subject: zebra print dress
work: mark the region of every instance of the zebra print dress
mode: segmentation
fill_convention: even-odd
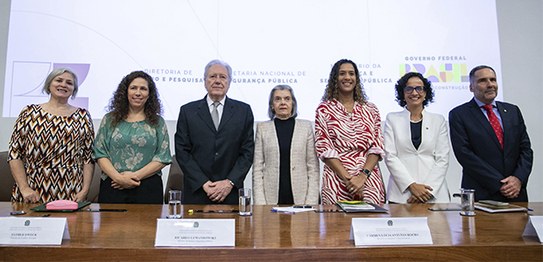
[[[357,175],[362,170],[368,154],[376,154],[384,159],[383,140],[379,111],[373,103],[367,102],[365,104],[355,103],[352,113],[348,112],[344,106],[336,99],[321,102],[316,111],[315,127],[316,147],[317,155],[322,160],[329,158],[338,158],[350,175]],[[364,185],[362,197],[350,193],[343,182],[330,167],[324,164],[324,169],[322,189],[322,204],[334,204],[340,200],[361,200],[380,205],[385,203],[385,188],[378,165],[372,170],[372,174]]]

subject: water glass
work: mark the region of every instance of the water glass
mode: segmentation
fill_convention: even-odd
[[[240,189],[239,190],[239,215],[242,216],[251,216],[252,214],[252,202],[251,204],[252,198],[252,193],[250,188],[242,188]]]
[[[473,189],[462,189],[464,188],[460,189],[461,207],[460,215],[467,216],[475,216],[475,211],[474,200],[475,190]]]
[[[178,190],[169,190],[169,213],[167,217],[168,218],[173,219],[177,219],[182,218],[183,215],[181,201],[182,191]]]

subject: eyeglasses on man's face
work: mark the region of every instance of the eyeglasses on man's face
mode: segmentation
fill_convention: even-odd
[[[415,87],[411,86],[407,86],[404,88],[404,92],[407,93],[412,93],[414,89],[417,93],[420,93],[424,91],[424,87],[422,86],[417,86]]]

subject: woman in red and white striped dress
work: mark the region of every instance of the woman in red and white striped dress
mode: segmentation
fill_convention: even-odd
[[[367,101],[361,85],[359,72],[355,63],[344,58],[335,63],[331,71],[325,93],[316,111],[315,130],[317,156],[325,163],[322,190],[322,204],[333,204],[341,200],[363,200],[367,202],[382,205],[385,201],[385,187],[377,164],[384,156],[383,141],[380,116],[377,108],[374,104]]]

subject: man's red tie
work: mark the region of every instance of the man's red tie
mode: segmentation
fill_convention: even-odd
[[[489,121],[497,137],[502,149],[503,149],[503,131],[498,119],[493,110],[493,106],[491,104],[487,104],[482,107],[486,110]]]

